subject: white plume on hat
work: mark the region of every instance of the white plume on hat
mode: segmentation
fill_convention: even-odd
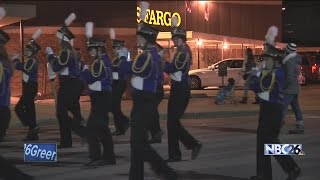
[[[140,5],[141,11],[140,18],[143,22],[144,21],[146,16],[147,10],[148,9],[150,4],[148,2],[144,1],[142,1]]]
[[[278,28],[276,26],[273,26],[269,27],[267,34],[265,36],[266,42],[269,44],[274,46],[275,44],[275,38],[278,34]]]
[[[36,29],[38,30],[34,32],[32,36],[32,39],[35,40],[41,35],[42,31],[42,29],[40,28],[38,29]]]
[[[91,38],[93,35],[93,24],[94,26],[93,22],[87,22],[85,26],[86,33],[85,31],[85,33],[87,38]]]
[[[75,13],[71,13],[65,20],[65,25],[68,26],[74,21],[76,17]]]
[[[177,17],[178,16],[175,16],[171,18],[172,26],[173,27],[177,27],[178,22]]]
[[[4,17],[6,16],[6,10],[2,7],[0,7],[0,20]]]
[[[110,39],[113,40],[115,39],[115,32],[114,28],[110,28],[109,31]]]

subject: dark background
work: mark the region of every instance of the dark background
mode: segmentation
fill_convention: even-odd
[[[320,46],[320,2],[312,1],[283,1],[283,5],[286,9],[282,11],[283,23],[283,42],[294,42],[301,46]]]

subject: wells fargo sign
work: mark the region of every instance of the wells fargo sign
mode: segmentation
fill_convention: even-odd
[[[155,10],[147,9],[147,13],[144,22],[149,24],[161,26],[171,26],[171,18],[175,16],[177,17],[177,26],[180,26],[181,22],[181,17],[179,13],[175,12],[164,12],[159,10]],[[140,17],[141,9],[140,7],[137,7],[137,23],[140,23],[141,21]]]

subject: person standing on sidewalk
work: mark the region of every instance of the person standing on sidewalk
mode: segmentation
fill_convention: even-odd
[[[189,81],[188,72],[192,63],[192,55],[189,47],[186,43],[186,30],[181,28],[177,27],[177,18],[173,16],[172,21],[173,28],[171,32],[172,37],[175,47],[177,47],[177,52],[174,56],[172,63],[166,62],[165,72],[170,75],[171,85],[170,94],[168,102],[168,117],[167,121],[168,137],[168,149],[169,157],[168,162],[172,162],[181,161],[181,152],[179,146],[179,140],[183,143],[186,148],[192,150],[191,159],[194,160],[198,155],[203,145],[193,137],[181,124],[180,120],[186,109],[188,105],[190,97]]]
[[[76,56],[76,53],[74,49],[71,44],[75,36],[73,34],[67,27],[73,22],[76,17],[74,13],[71,13],[67,18],[63,26],[58,30],[57,35],[58,41],[60,48],[60,52],[59,56],[56,56],[50,46],[46,48],[46,52],[48,60],[53,71],[59,74],[59,89],[57,95],[57,104],[56,115],[58,119],[60,132],[60,143],[57,148],[68,148],[72,147],[72,142],[71,129],[81,137],[84,137],[78,132],[82,129],[81,124],[83,119],[80,110],[79,100],[81,85],[79,78],[80,75],[79,60]],[[72,113],[73,117],[68,116],[68,110]]]
[[[159,66],[161,67],[160,70],[158,78],[158,82],[156,91],[157,103],[157,110],[155,114],[154,113],[154,118],[152,118],[153,121],[150,128],[151,138],[151,139],[147,142],[151,144],[156,143],[161,143],[162,139],[163,131],[161,130],[160,123],[160,117],[159,113],[158,108],[160,104],[163,99],[164,95],[164,91],[163,87],[164,79],[163,70],[165,62],[163,55],[163,48],[157,42],[156,44],[156,48],[157,46],[158,53],[161,59],[159,62],[160,64]]]
[[[279,137],[282,122],[284,101],[283,96],[283,90],[285,83],[285,74],[284,69],[280,62],[282,58],[278,49],[276,49],[274,40],[277,35],[278,28],[274,26],[269,28],[266,37],[266,41],[263,56],[263,61],[264,67],[261,71],[257,71],[255,75],[259,78],[259,81],[251,85],[250,89],[254,90],[258,95],[261,100],[259,112],[259,119],[257,131],[257,150],[256,159],[257,163],[256,172],[256,176],[249,178],[252,180],[272,180],[272,174],[271,157],[264,154],[264,148],[265,144],[280,144]],[[274,156],[281,167],[288,175],[287,180],[294,180],[301,174],[301,170],[291,156]]]
[[[111,134],[117,136],[124,135],[129,127],[129,118],[122,113],[121,106],[122,97],[127,88],[128,76],[130,75],[131,67],[132,63],[127,48],[125,48],[125,41],[115,39],[115,31],[112,27],[109,32],[113,50],[115,57],[112,62],[112,74],[113,78],[112,85],[112,113],[114,118],[114,122],[116,130]]]
[[[36,42],[35,40],[39,37],[41,33],[41,29],[38,29],[32,36],[31,40],[26,46],[26,54],[27,58],[26,62],[22,63],[19,59],[19,55],[17,53],[12,59],[16,69],[22,72],[22,95],[19,100],[15,107],[15,111],[18,117],[24,126],[28,126],[29,128],[28,134],[24,140],[27,141],[33,141],[39,139],[38,135],[40,127],[37,126],[36,117],[36,112],[35,105],[34,101],[38,91],[38,71],[39,61],[36,55],[41,48]]]
[[[114,152],[114,146],[111,133],[108,125],[109,123],[109,119],[108,114],[111,110],[112,98],[112,65],[110,60],[107,54],[106,55],[105,40],[99,37],[93,38],[93,22],[87,22],[85,27],[86,31],[86,36],[88,39],[87,46],[88,44],[88,50],[90,54],[89,65],[85,65],[81,75],[85,78],[84,79],[88,84],[90,98],[91,102],[91,106],[90,113],[87,124],[87,139],[88,143],[90,163],[89,161],[86,165],[87,166],[112,165],[116,164],[116,160]],[[101,153],[101,143],[103,148],[103,153]]]
[[[152,119],[157,110],[157,103],[156,90],[158,81],[157,81],[160,71],[160,57],[156,48],[155,45],[159,30],[143,22],[145,18],[149,4],[148,2],[142,1],[141,4],[141,13],[140,17],[141,21],[138,25],[137,30],[137,45],[143,52],[137,55],[132,65],[132,75],[131,79],[133,104],[131,114],[131,134],[130,138],[131,154],[131,160],[129,176],[129,180],[144,180],[144,162],[146,161],[150,164],[153,171],[160,176],[167,180],[177,180],[177,174],[153,148],[147,141],[147,134],[150,128],[152,121]]]
[[[249,86],[251,82],[251,80],[250,82],[252,76],[251,74],[251,70],[256,67],[256,64],[254,58],[253,53],[251,48],[247,48],[246,51],[245,55],[245,59],[242,70],[243,74],[243,79],[245,80],[244,89],[244,95],[240,103],[245,104],[247,104],[248,98],[248,94]]]
[[[303,117],[302,112],[299,103],[298,99],[299,99],[300,86],[298,78],[299,78],[300,68],[301,62],[302,64],[302,59],[300,55],[296,53],[296,44],[292,43],[288,43],[285,50],[285,55],[286,55],[282,62],[284,66],[285,70],[285,76],[284,97],[284,101],[283,118],[285,119],[286,116],[288,112],[288,107],[290,104],[292,109],[295,114],[296,122],[296,127],[292,130],[289,131],[290,134],[304,134]],[[283,122],[284,124],[284,119]]]

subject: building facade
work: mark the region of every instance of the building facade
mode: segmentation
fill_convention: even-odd
[[[253,49],[255,54],[261,54],[263,40],[269,26],[274,25],[279,28],[279,34],[276,41],[281,41],[281,1],[210,1],[149,1],[150,5],[145,22],[153,25],[160,29],[160,33],[158,37],[158,43],[162,45],[166,50],[166,56],[169,60],[175,51],[171,38],[170,29],[172,16],[177,16],[179,21],[179,25],[188,31],[188,43],[192,49],[193,57],[193,62],[192,69],[199,68],[204,68],[222,59],[234,57],[243,57],[245,48],[249,47]],[[47,95],[50,91],[50,86],[46,76],[46,70],[45,66],[46,60],[44,51],[46,46],[51,46],[53,50],[57,50],[57,46],[55,34],[63,23],[65,18],[73,11],[77,16],[75,22],[71,25],[70,29],[76,36],[74,46],[80,48],[84,59],[87,59],[86,42],[84,26],[86,22],[91,21],[95,23],[94,35],[105,36],[106,42],[110,42],[108,33],[110,28],[116,28],[117,38],[126,40],[126,44],[131,51],[132,59],[138,52],[136,45],[136,25],[140,20],[139,16],[140,10],[139,10],[140,1],[82,1],[76,2],[69,1],[19,1],[20,4],[32,5],[36,6],[36,17],[26,20],[21,23],[8,25],[3,28],[10,35],[11,39],[7,47],[9,54],[16,52],[21,52],[21,43],[29,41],[32,34],[37,28],[41,27],[43,32],[38,40],[42,49],[39,54],[39,58],[42,64],[39,72],[39,92]],[[13,96],[17,96],[21,95],[21,75],[16,73],[13,80],[12,92]],[[111,53],[111,44],[107,44],[107,51]],[[23,36],[21,33],[21,28],[23,29]],[[282,42],[277,45],[283,46]],[[18,27],[22,24],[24,27]],[[18,2],[8,3],[15,4]]]

